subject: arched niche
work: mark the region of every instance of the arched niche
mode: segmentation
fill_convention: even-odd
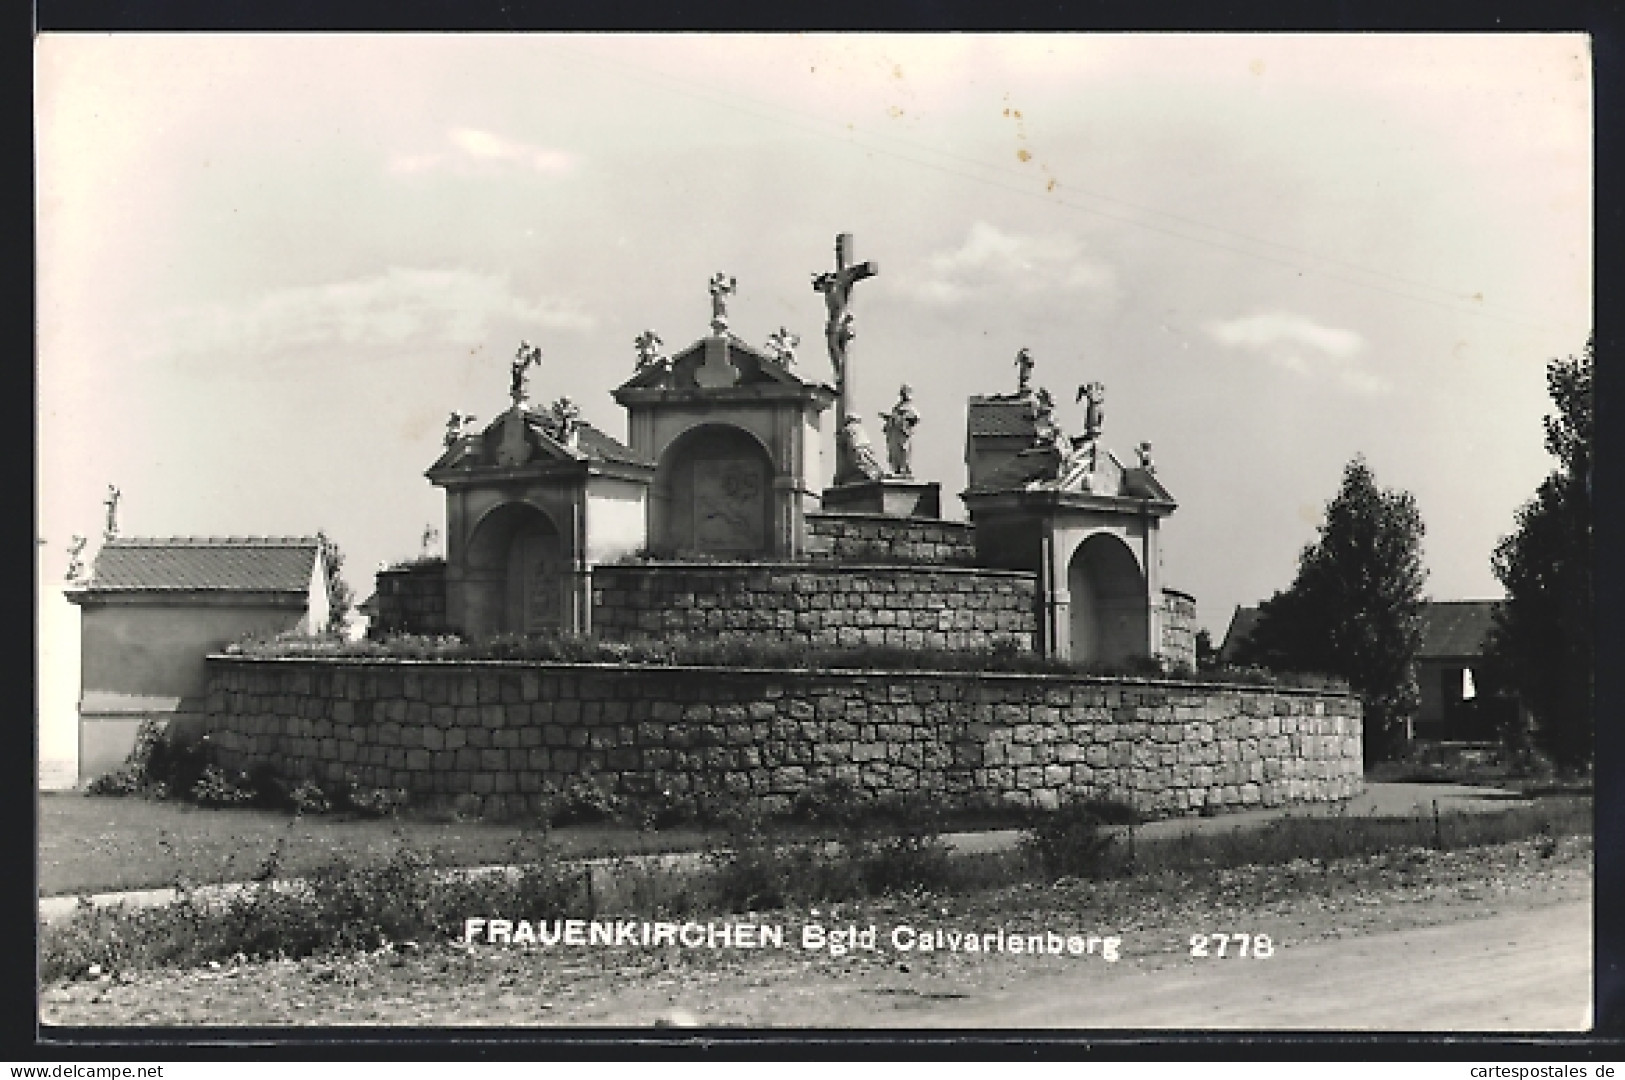
[[[474,638],[504,633],[536,634],[557,630],[563,626],[568,567],[558,527],[545,512],[527,502],[507,502],[494,508],[482,517],[471,534],[466,553],[465,631]]]
[[[1076,547],[1068,565],[1067,585],[1070,596],[1070,654],[1072,659],[1087,662],[1114,664],[1151,655],[1149,599],[1145,579],[1132,549],[1120,537],[1104,532],[1089,536]]]
[[[662,453],[651,494],[651,547],[663,554],[699,553],[739,558],[763,555],[772,549],[774,461],[767,450],[751,432],[728,424],[704,424],[686,431]]]

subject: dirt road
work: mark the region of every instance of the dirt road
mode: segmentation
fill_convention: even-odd
[[[1356,1030],[1411,1031],[1556,1031],[1589,1029],[1592,976],[1592,908],[1588,900],[1572,899],[1528,910],[1485,917],[1464,909],[1446,924],[1279,945],[1269,959],[1236,957],[1193,959],[1186,950],[1134,956],[1128,943],[1118,963],[1056,961],[1047,972],[1028,963],[1021,972],[997,972],[998,961],[963,961],[984,968],[981,979],[908,978],[908,964],[894,965],[891,975],[860,980],[778,982],[710,989],[699,1016],[673,1012],[676,1023],[820,1026],[849,1026],[860,1016],[865,1027],[974,1028]],[[591,1012],[589,1023],[646,1025],[659,1009],[641,994],[615,995]]]

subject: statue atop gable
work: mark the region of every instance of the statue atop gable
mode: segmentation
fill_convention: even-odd
[[[1028,349],[1024,347],[1018,351],[1015,360],[1015,364],[1018,370],[1018,380],[1017,395],[1024,397],[1032,394],[1031,379],[1035,363]]]
[[[636,370],[640,371],[651,366],[666,368],[670,366],[670,359],[661,352],[662,340],[652,329],[646,329],[633,340],[637,353]]]
[[[583,423],[579,407],[567,396],[561,396],[550,407],[543,421],[549,435],[558,441],[572,448],[576,447],[579,441],[579,431]]]
[[[68,548],[69,562],[66,574],[66,580],[70,582],[78,582],[84,574],[84,565],[80,557],[87,543],[86,537],[75,533]]]
[[[1083,437],[1085,441],[1094,442],[1099,438],[1103,424],[1105,388],[1101,382],[1096,381],[1080,386],[1077,391],[1076,401],[1087,401],[1084,416],[1084,426]]]
[[[782,326],[768,337],[766,344],[770,356],[787,369],[794,367],[795,358],[794,352],[800,341],[799,335]]]
[[[453,411],[449,414],[444,439],[444,446],[449,449],[455,447],[464,436],[468,426],[474,422],[477,418],[474,414],[457,411]]]
[[[719,335],[727,331],[728,327],[726,304],[727,298],[737,292],[737,280],[733,277],[719,272],[708,282],[712,305],[711,329]]]
[[[533,366],[539,367],[542,361],[542,350],[538,347],[532,346],[528,341],[522,340],[511,365],[510,395],[514,406],[524,407],[527,399],[527,370]]]
[[[920,417],[912,402],[912,388],[905,384],[899,387],[899,399],[890,412],[883,414],[884,426],[887,444],[889,475],[904,478],[912,478],[912,431],[920,423]]]

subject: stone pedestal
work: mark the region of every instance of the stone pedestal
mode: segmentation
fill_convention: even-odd
[[[822,495],[822,509],[827,512],[883,514],[887,516],[940,519],[940,485],[935,482],[921,482],[910,478],[889,478],[845,484],[826,488]]]

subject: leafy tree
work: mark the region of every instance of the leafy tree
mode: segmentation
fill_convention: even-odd
[[[1495,679],[1515,691],[1533,716],[1533,730],[1525,733],[1559,765],[1582,766],[1592,758],[1594,653],[1592,617],[1592,534],[1591,473],[1592,469],[1594,340],[1588,340],[1581,356],[1551,360],[1547,367],[1547,388],[1557,412],[1544,418],[1545,449],[1557,459],[1558,467],[1541,482],[1532,499],[1517,512],[1515,532],[1501,539],[1490,558],[1493,572],[1506,590],[1506,601],[1497,609],[1488,652]]]
[[[1422,589],[1426,576],[1420,549],[1425,529],[1410,492],[1379,489],[1362,456],[1346,465],[1340,490],[1328,504],[1317,540],[1302,550],[1295,582],[1260,605],[1259,617],[1238,659],[1279,671],[1314,672],[1342,677],[1363,699],[1365,760],[1369,763],[1395,754],[1419,702],[1413,661],[1420,644]]]
[[[318,531],[317,536],[325,574],[329,613],[323,632],[340,636],[345,636],[353,614],[354,592],[342,576],[345,558],[338,546],[324,531]]]

